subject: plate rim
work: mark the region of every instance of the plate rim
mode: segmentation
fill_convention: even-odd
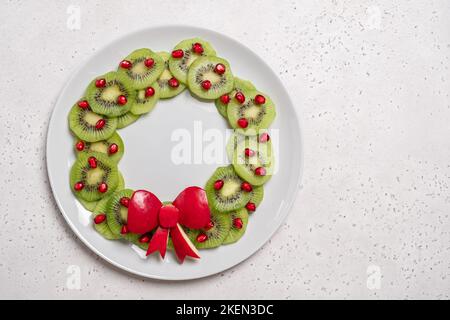
[[[291,213],[293,205],[298,199],[300,190],[302,189],[302,182],[304,166],[304,142],[302,121],[289,93],[282,81],[269,65],[255,52],[241,42],[225,34],[207,28],[186,24],[158,24],[152,26],[136,29],[126,33],[106,43],[76,65],[73,69],[60,90],[53,106],[48,123],[45,147],[45,159],[47,174],[52,195],[62,216],[72,231],[82,243],[98,256],[112,265],[117,268],[139,277],[152,280],[175,281],[186,281],[210,277],[233,268],[247,260],[260,250],[273,236],[277,230],[281,227]],[[208,271],[204,274],[190,277],[174,278],[156,275],[150,275],[125,266],[109,258],[92,245],[78,230],[66,213],[59,198],[56,194],[49,162],[49,151],[50,147],[49,138],[52,132],[52,126],[57,108],[63,96],[63,93],[67,91],[69,84],[76,76],[79,70],[93,58],[97,52],[99,52],[105,48],[119,42],[127,37],[153,29],[160,29],[163,28],[188,28],[210,33],[226,38],[237,43],[256,56],[268,69],[279,83],[286,93],[286,98],[292,106],[299,133],[298,145],[299,151],[297,181],[294,181],[295,189],[293,193],[292,201],[286,205],[286,213],[277,226],[257,249],[253,250],[243,259],[236,263],[218,271]]]

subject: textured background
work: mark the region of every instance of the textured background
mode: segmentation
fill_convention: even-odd
[[[0,155],[0,220],[3,226],[0,232],[0,298],[335,298],[450,298],[450,143],[450,86],[449,79],[450,35],[450,3],[446,1],[320,1],[177,1],[13,1],[2,0],[0,4],[0,56],[2,63],[0,78],[0,135],[5,149]],[[297,105],[301,116],[305,145],[304,187],[286,223],[264,248],[244,263],[220,275],[186,283],[172,283],[144,280],[115,269],[89,251],[70,230],[57,209],[48,185],[44,147],[48,120],[59,91],[73,70],[94,52],[117,37],[141,28],[166,23],[183,23],[209,28],[226,34],[244,43],[268,61],[278,73]],[[69,12],[77,6],[81,9],[81,26],[75,30],[68,28]],[[79,291],[66,284],[73,265],[81,271],[81,285]]]

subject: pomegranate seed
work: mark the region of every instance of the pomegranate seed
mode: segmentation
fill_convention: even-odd
[[[150,237],[148,235],[144,235],[140,237],[139,240],[140,243],[148,243],[150,241]]]
[[[144,63],[147,68],[152,68],[154,65],[154,59],[152,58],[149,58],[145,59]]]
[[[224,74],[226,70],[226,68],[224,64],[219,63],[215,66],[214,71],[214,72],[220,75]]]
[[[224,94],[226,95],[222,95],[220,98],[220,101],[224,104],[228,104],[230,101],[231,100],[228,94]]]
[[[132,67],[132,63],[131,62],[127,60],[123,60],[122,62],[121,60],[120,67],[126,69],[130,69]]]
[[[256,205],[254,203],[250,202],[249,201],[246,205],[246,209],[249,211],[254,212],[256,209]]]
[[[255,155],[255,151],[251,150],[253,149],[245,148],[244,152],[246,157],[251,157]]]
[[[260,136],[259,141],[262,143],[264,143],[270,140],[270,136],[266,133],[262,133]]]
[[[85,147],[85,146],[84,142],[80,140],[80,141],[77,142],[75,146],[78,151],[83,151]]]
[[[192,50],[197,54],[201,54],[205,51],[204,50],[201,44],[199,43],[194,43],[192,46]]]
[[[97,159],[94,157],[89,157],[88,159],[88,163],[91,169],[92,168],[97,168]]]
[[[248,123],[247,119],[243,118],[240,118],[237,122],[238,126],[242,128],[246,128],[248,127]]]
[[[254,100],[255,104],[260,105],[264,104],[266,100],[264,96],[259,94],[255,96]]]
[[[172,77],[172,78],[168,80],[168,85],[173,88],[177,88],[179,86],[179,82],[176,78]]]
[[[148,87],[147,89],[146,87],[145,93],[145,97],[148,97],[146,98],[153,96],[155,93],[155,91],[153,87]]]
[[[240,104],[241,102],[241,104],[245,102],[245,97],[243,93],[242,92],[238,92],[235,94],[235,98]]]
[[[106,219],[106,215],[104,214],[98,214],[94,219],[94,223],[97,224],[99,224],[105,221]]]
[[[107,184],[103,182],[98,186],[98,190],[100,193],[104,193],[107,192],[108,188]]]
[[[108,152],[110,153],[108,154],[114,154],[118,152],[119,148],[117,144],[113,143],[109,146]]]
[[[123,234],[127,234],[128,232],[128,230],[127,225],[123,225],[121,228],[121,232],[119,233]]]
[[[250,192],[253,190],[251,184],[247,182],[243,182],[241,185],[241,188],[243,191]]]
[[[97,121],[96,126],[95,124],[96,129],[101,129],[105,126],[106,122],[104,119],[101,119]]]
[[[209,230],[214,227],[214,225],[213,221],[210,221],[205,227],[204,229],[207,230]]]
[[[219,190],[223,187],[224,183],[224,181],[222,180],[218,180],[214,182],[214,188],[215,190]]]
[[[266,169],[263,167],[259,167],[255,169],[255,174],[258,176],[265,176],[266,174]]]
[[[81,191],[84,187],[84,183],[82,182],[77,182],[76,184],[75,182],[74,189],[77,191]]]
[[[125,105],[127,103],[127,99],[124,95],[120,95],[117,99],[117,103],[120,105]]]
[[[207,80],[205,80],[201,82],[201,85],[203,89],[208,90],[210,89],[212,84],[211,85],[211,81]]]
[[[123,206],[128,208],[129,204],[130,198],[126,197],[122,197],[120,200],[120,204]]]
[[[238,229],[242,229],[243,226],[243,222],[241,218],[235,218],[233,221],[233,226]]]
[[[184,55],[184,51],[180,49],[172,51],[172,57],[175,58],[182,58]]]
[[[101,88],[105,86],[106,84],[106,80],[102,78],[103,79],[98,79],[95,81],[95,85],[97,88]]]
[[[78,106],[83,109],[87,109],[89,106],[89,104],[87,100],[83,100],[78,102]]]
[[[208,238],[208,236],[206,234],[202,233],[198,235],[196,239],[196,241],[200,243],[205,242]]]

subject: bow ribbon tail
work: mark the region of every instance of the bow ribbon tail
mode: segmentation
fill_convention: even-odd
[[[186,256],[189,256],[193,258],[201,258],[198,251],[188,237],[179,223],[177,223],[176,226],[170,229],[170,233],[175,251],[175,252],[180,263],[184,262]]]
[[[146,254],[147,256],[156,251],[159,251],[162,258],[164,259],[166,253],[169,234],[169,229],[158,227],[154,235],[153,235],[149,244],[148,249]]]

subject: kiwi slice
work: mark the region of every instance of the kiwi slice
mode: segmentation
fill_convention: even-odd
[[[265,94],[258,91],[250,91],[244,94],[245,100],[242,104],[233,96],[227,108],[227,114],[230,125],[241,133],[247,135],[252,135],[257,134],[259,130],[267,129],[273,121],[276,115],[275,106],[270,97]],[[259,104],[255,101],[257,96],[262,96],[266,102]]]
[[[101,76],[96,77],[89,85],[86,91],[86,97],[90,106],[94,112],[112,117],[116,117],[127,113],[131,108],[135,100],[136,92],[130,81],[118,72],[109,72]]]
[[[120,237],[112,232],[108,225],[107,220],[104,220],[104,221],[98,224],[93,223],[95,230],[99,233],[105,238],[109,240],[115,240],[120,239]],[[106,214],[107,207],[110,197],[106,197],[97,202],[95,208],[94,208],[92,217],[95,219],[98,215],[105,214]]]
[[[88,201],[96,201],[108,196],[118,187],[119,179],[117,165],[114,161],[110,160],[105,154],[95,152],[80,154],[72,167],[70,174],[70,181],[71,187],[76,197]],[[96,161],[96,168],[92,168],[88,160],[91,157],[95,157]],[[107,189],[102,192],[98,191],[106,185]]]
[[[116,131],[111,137],[105,140],[94,142],[81,141],[85,148],[79,150],[75,148],[77,155],[84,153],[95,152],[103,153],[107,155],[112,160],[118,163],[122,157],[124,152],[124,144],[122,139]],[[77,141],[77,145],[80,142],[80,141]]]
[[[264,196],[264,190],[263,186],[254,186],[252,191],[249,193],[251,194],[249,202],[253,203],[257,208],[262,201]]]
[[[123,115],[118,117],[117,118],[117,129],[121,129],[135,122],[139,119],[139,117],[141,116],[137,115],[132,114],[134,113],[128,112]]]
[[[250,198],[250,193],[245,191],[241,190],[241,186],[244,181],[238,176],[231,165],[230,166],[217,168],[216,170],[206,184],[205,188],[207,195],[209,204],[215,211],[225,212],[242,208],[246,205]],[[223,185],[218,189],[214,188],[217,181],[222,181]]]
[[[177,80],[175,83],[176,85],[171,84],[170,80],[175,78],[169,69],[169,62],[170,54],[167,52],[158,52],[158,55],[164,60],[165,64],[165,68],[157,81],[159,85],[160,89],[160,98],[165,99],[173,97],[185,90],[186,86],[182,83]]]
[[[69,126],[72,132],[80,139],[90,142],[94,142],[107,139],[113,135],[117,127],[117,120],[114,118],[110,118],[103,115],[100,115],[92,111],[90,107],[82,108],[77,103],[72,108],[69,114]],[[83,98],[81,101],[85,101]]]
[[[106,197],[102,199],[97,201],[87,201],[80,198],[78,198],[78,201],[82,204],[85,209],[91,212],[95,212],[94,211],[99,202],[104,200],[105,199],[110,197]],[[125,183],[124,178],[120,171],[118,171],[118,175],[119,179],[118,185],[115,191],[121,190],[125,188]]]
[[[229,63],[225,60],[221,58],[213,56],[204,56],[196,59],[189,68],[188,75],[188,85],[191,92],[198,97],[204,99],[216,99],[233,89],[234,83],[234,78]],[[225,68],[221,73],[217,72],[217,66],[221,66]],[[205,82],[208,82],[209,86],[205,87]]]
[[[250,81],[241,79],[237,77],[234,77],[234,87],[232,91],[228,93],[227,94],[230,99],[230,102],[237,92],[243,92],[244,94],[249,91],[253,91],[257,89],[255,87]],[[219,113],[225,118],[227,118],[227,109],[228,103],[223,103],[220,98],[219,98],[215,100],[215,105]]]
[[[131,198],[134,192],[133,190],[129,189],[123,189],[112,194],[108,202],[106,212],[107,219],[106,220],[109,227],[112,233],[131,242],[136,244],[140,236],[136,234],[132,233],[121,234],[122,227],[127,224],[128,208],[122,205],[120,200],[124,197]]]
[[[187,83],[188,71],[191,65],[198,57],[205,56],[215,56],[216,52],[210,44],[206,41],[199,38],[193,38],[184,40],[177,44],[173,50],[173,52],[182,52],[182,56],[175,58],[172,53],[169,59],[169,68],[171,73],[181,82],[185,84]],[[202,52],[193,49],[198,45],[202,48]]]
[[[212,211],[211,218],[211,227],[207,229],[201,229],[198,233],[193,242],[197,249],[204,249],[215,248],[221,245],[230,233],[232,222],[228,214],[216,212]]]
[[[155,106],[160,97],[160,90],[157,80],[147,88],[138,90],[136,96],[136,100],[131,109],[131,113],[135,115],[140,115],[151,112]]]
[[[163,71],[165,66],[164,61],[160,56],[151,50],[146,48],[142,48],[134,51],[123,60],[132,63],[127,69],[119,65],[118,72],[131,82],[132,86],[136,89],[144,89],[147,87],[152,85],[159,77]]]
[[[273,174],[274,170],[274,159],[271,141],[260,143],[258,136],[250,136],[239,142],[233,154],[232,164],[237,174],[243,179],[255,186],[260,186],[267,182]]]
[[[246,209],[240,209],[240,210],[232,212],[228,214],[228,218],[229,218],[231,223],[231,227],[229,233],[222,244],[229,244],[237,242],[244,234],[247,228],[248,220],[249,215]]]

